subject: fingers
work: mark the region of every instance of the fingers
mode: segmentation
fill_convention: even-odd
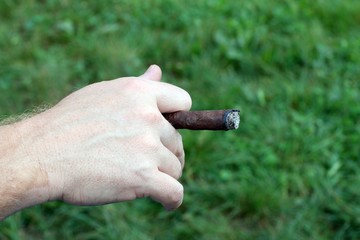
[[[171,126],[172,125],[165,120],[167,122],[162,125],[160,135],[160,139],[163,145],[175,156],[176,156],[181,165],[181,169],[183,169],[185,164],[185,155],[183,145],[182,138],[179,132]]]
[[[179,179],[181,177],[183,168],[185,163],[185,157],[181,135],[164,119],[165,124],[159,124],[158,128],[160,132],[155,133],[155,138],[158,139],[153,142],[157,145],[152,149],[153,158],[156,162],[158,170],[169,175],[175,179]]]
[[[190,95],[184,90],[180,88],[170,84],[162,83],[163,85],[161,88],[157,88],[155,93],[156,93],[157,106],[161,113],[166,113],[180,111],[188,111],[191,107],[192,102],[191,99]]]
[[[152,151],[156,150],[155,154],[160,154],[163,158],[156,157],[154,158],[163,161],[162,159],[168,160],[170,154],[171,152],[171,158],[175,158],[179,164],[180,170],[184,167],[185,159],[184,161],[185,155],[183,145],[182,138],[178,131],[169,123],[159,111],[156,107],[152,107],[142,111],[136,111],[133,115],[133,121],[137,121],[139,125],[146,129],[146,132],[142,132],[142,141],[149,139],[151,143]],[[163,153],[166,150],[167,155],[164,156]],[[147,133],[148,137],[145,137]]]
[[[145,188],[143,188],[142,192],[139,196],[148,196],[157,201],[161,203],[166,209],[171,210],[176,208],[180,206],[182,202],[183,198],[183,186],[176,180],[181,177],[182,169],[182,165],[177,156],[174,155],[169,149],[159,142],[160,146],[159,148],[155,148],[152,152],[155,154],[153,159],[156,160],[157,170],[154,169],[146,180],[145,184]],[[178,145],[182,146],[181,140]]]
[[[158,170],[172,177],[177,180],[181,177],[183,168],[181,163],[179,160],[171,151],[164,147],[161,154],[162,156],[158,158],[157,159]]]
[[[158,82],[161,80],[162,74],[160,67],[156,65],[151,65],[144,74],[139,77],[145,80],[149,80],[157,82],[150,82],[150,90],[156,97],[157,105],[161,113],[180,111],[184,110],[185,111],[190,110],[192,103],[190,95],[184,90],[180,88],[170,84]]]
[[[159,202],[168,210],[172,210],[178,208],[181,204],[183,200],[183,196],[184,192],[183,187],[179,182],[170,176],[162,172],[158,172],[158,174],[154,174],[154,176],[150,179],[148,191],[150,191],[146,195],[150,196],[154,200]]]
[[[146,71],[145,73],[138,77],[154,81],[161,81],[162,73],[162,72],[159,66],[155,65],[151,65]]]

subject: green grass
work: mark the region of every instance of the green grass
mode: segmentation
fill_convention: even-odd
[[[53,202],[27,209],[12,216],[0,224],[0,239],[272,239],[360,239],[360,2],[356,0],[314,0],[194,1],[161,0],[143,1],[54,1],[18,1],[2,0],[0,4],[0,115],[4,117],[20,113],[44,103],[53,104],[72,91],[93,82],[125,76],[141,74],[149,64],[156,63],[162,67],[165,81],[181,86],[192,95],[194,109],[241,108],[242,121],[239,130],[230,132],[196,132],[182,131],[187,157],[187,163],[182,179],[185,189],[185,199],[181,208],[173,212],[166,212],[157,204],[147,199],[96,207],[79,207]]]

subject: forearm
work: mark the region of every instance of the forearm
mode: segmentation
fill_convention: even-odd
[[[44,191],[44,175],[41,170],[35,159],[28,149],[28,145],[24,139],[24,135],[26,135],[32,131],[32,126],[26,120],[19,123],[15,123],[10,125],[0,126],[0,220],[4,219],[7,216],[21,209],[46,201],[46,195]]]

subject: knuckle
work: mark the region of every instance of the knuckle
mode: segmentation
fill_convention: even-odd
[[[185,91],[184,102],[184,109],[186,110],[190,110],[190,109],[192,105],[192,101],[191,97],[189,93]]]
[[[142,111],[142,118],[147,124],[152,125],[156,125],[160,124],[163,120],[163,116],[160,113],[160,112],[153,110],[149,110],[145,111]]]
[[[130,91],[139,91],[144,90],[146,86],[145,87],[145,82],[138,79],[139,78],[133,77],[128,77],[125,79],[123,79],[124,89],[126,89]]]
[[[175,179],[178,180],[182,175],[182,169],[183,169],[180,160],[179,162],[177,158],[175,158],[173,163],[172,164],[171,169],[172,167],[171,172],[168,173]]]
[[[183,148],[180,148],[176,150],[174,154],[176,154],[174,155],[182,161],[184,161],[185,156],[185,152],[184,152]]]
[[[145,149],[149,151],[155,152],[159,149],[160,145],[158,140],[156,140],[156,138],[149,136],[143,136],[140,141],[141,143],[142,148],[145,150]]]
[[[180,179],[182,175],[182,169],[181,165],[179,165],[180,167],[176,172],[175,179]]]
[[[177,141],[181,144],[182,144],[182,135],[177,131],[175,131],[175,136]]]
[[[177,186],[179,187],[174,188],[170,195],[169,196],[169,203],[173,206],[178,206],[182,201],[184,193],[184,189],[182,185]]]
[[[185,154],[183,150],[182,152],[178,154],[178,157],[181,167],[182,170],[185,166]],[[181,175],[180,176],[181,178]]]
[[[183,146],[182,138],[181,134],[177,132],[176,135],[177,147],[174,152],[174,154],[179,160],[181,164],[182,169],[183,168],[185,163],[185,154]]]

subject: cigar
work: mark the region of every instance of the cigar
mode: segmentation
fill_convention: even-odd
[[[192,111],[181,111],[170,113],[166,113],[162,115],[172,124],[174,128],[179,129],[202,130],[225,130],[237,129],[240,123],[240,119],[239,110],[214,110]]]

